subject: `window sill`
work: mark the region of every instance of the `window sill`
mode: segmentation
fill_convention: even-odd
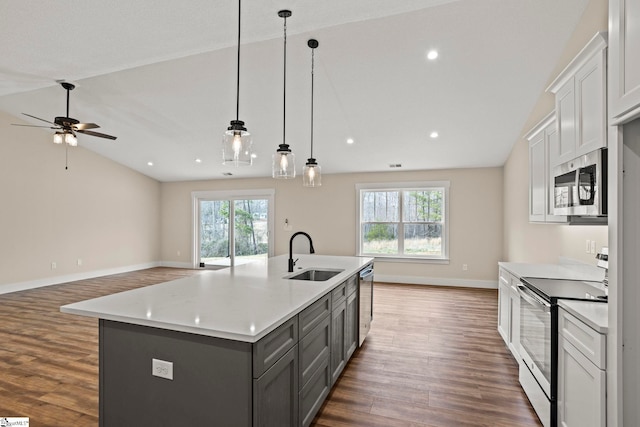
[[[412,263],[435,264],[439,264],[446,265],[450,264],[450,260],[447,258],[428,258],[408,257],[386,256],[378,256],[370,254],[362,254],[358,256],[363,256],[374,257],[374,262],[383,262],[406,263]]]

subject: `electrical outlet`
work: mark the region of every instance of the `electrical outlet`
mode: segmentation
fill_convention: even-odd
[[[181,256],[181,252],[179,249],[177,252],[177,256]]]
[[[591,247],[590,239],[589,241],[587,238],[586,243],[586,253],[590,253]]]
[[[83,259],[79,258],[77,260],[77,266],[82,266],[82,260]]]
[[[465,271],[469,270],[468,269],[468,265],[467,264],[463,264],[462,266],[462,270]]]
[[[590,244],[590,252],[591,254],[595,254],[596,252],[596,243],[595,241],[591,241]]]
[[[152,375],[170,380],[173,380],[173,363],[166,361],[153,358],[152,361]]]
[[[57,268],[57,263],[55,262],[51,262],[51,269],[54,270]]]

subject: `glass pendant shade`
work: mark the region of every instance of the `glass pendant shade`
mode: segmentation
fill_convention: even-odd
[[[308,187],[317,187],[321,186],[321,167],[317,164],[315,159],[309,158],[304,168],[303,175],[303,186]]]
[[[295,155],[291,151],[288,144],[280,144],[278,150],[272,155],[272,177],[278,179],[290,179],[295,178]]]
[[[223,161],[223,165],[240,166],[250,166],[253,159],[252,154],[252,142],[251,135],[244,126],[244,122],[237,120],[233,120],[224,135],[222,145]]]

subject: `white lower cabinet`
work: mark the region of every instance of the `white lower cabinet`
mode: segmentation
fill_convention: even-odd
[[[520,301],[517,286],[520,280],[503,268],[499,268],[499,277],[498,330],[508,348],[519,363],[520,361],[519,351],[520,331]]]
[[[570,314],[563,309],[559,309],[558,344],[558,425],[564,427],[606,427],[606,370],[604,352],[606,337],[591,328],[580,320]]]

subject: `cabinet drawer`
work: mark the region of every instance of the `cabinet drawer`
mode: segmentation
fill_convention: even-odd
[[[328,364],[330,352],[330,324],[331,318],[328,313],[313,330],[305,337],[300,340],[299,349],[299,358],[300,374],[299,383],[301,388],[304,387],[314,373],[324,363]]]
[[[314,373],[306,385],[302,389],[299,394],[300,422],[303,427],[308,427],[311,423],[328,395],[331,387],[331,378],[328,360],[325,360]]]
[[[563,309],[559,309],[558,332],[560,334],[586,357],[600,369],[606,369],[606,337],[593,329],[580,320]]]
[[[299,314],[298,325],[299,323],[299,337],[301,339],[317,326],[331,311],[331,294],[327,292],[327,294],[314,303]]]
[[[273,365],[276,361],[290,350],[298,341],[298,317],[294,316],[293,318],[283,324],[253,345],[253,377],[257,378]]]
[[[337,286],[331,293],[332,305],[332,309],[334,309],[346,300],[346,282],[344,282]]]
[[[358,275],[353,275],[353,276],[346,280],[346,295],[348,296],[355,292],[357,290],[358,284]]]

